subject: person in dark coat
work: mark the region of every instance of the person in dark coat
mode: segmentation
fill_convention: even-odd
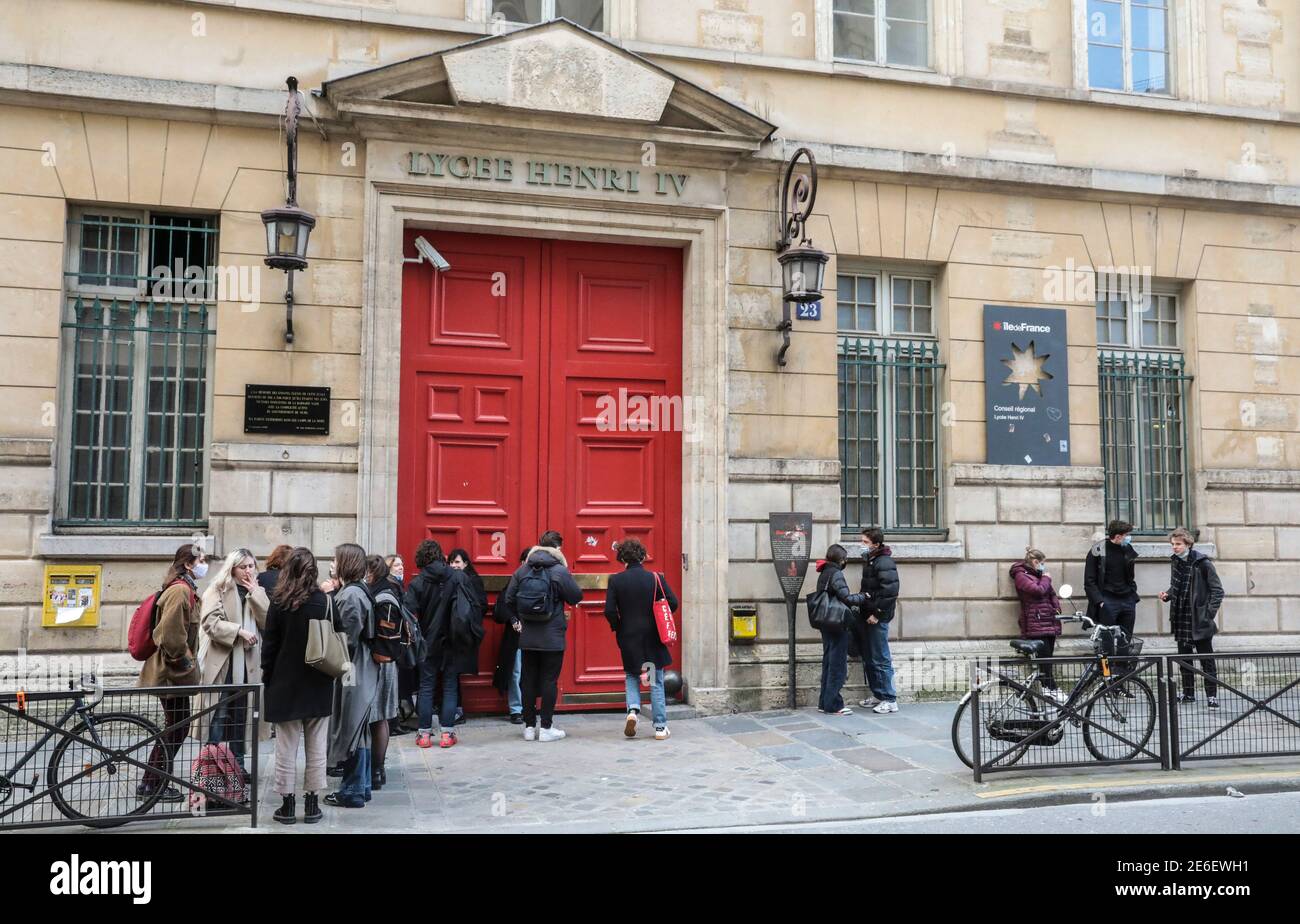
[[[418,730],[413,726],[405,723],[416,721],[415,698],[418,688],[418,668],[399,666],[397,670],[398,682],[398,717],[389,722],[389,736],[400,736]],[[404,562],[400,555],[392,554],[385,558],[389,570],[388,581],[392,586],[397,599],[401,602],[406,590]]]
[[[450,571],[440,544],[434,540],[423,540],[415,552],[415,564],[419,571],[410,582],[402,599],[404,609],[417,617],[425,642],[418,666],[419,684],[417,697],[418,731],[416,745],[422,748],[433,747],[434,692],[440,667],[427,644],[439,601]]]
[[[1132,525],[1124,521],[1115,520],[1108,523],[1105,540],[1096,542],[1091,548],[1085,560],[1084,587],[1088,602],[1087,617],[1096,623],[1109,626],[1120,625],[1131,638],[1136,618],[1136,606],[1140,599],[1135,578],[1135,563],[1139,555],[1131,545]]]
[[[275,547],[266,560],[264,570],[256,575],[256,579],[258,583],[265,591],[269,597],[273,591],[278,579],[279,573],[288,557],[295,549],[286,543]]]
[[[517,596],[520,583],[534,567],[544,570],[550,583],[550,614],[540,619],[521,617],[520,647],[523,651],[521,684],[523,698],[524,740],[555,741],[565,737],[564,731],[553,727],[553,714],[558,695],[558,678],[563,665],[568,619],[566,607],[578,604],[582,598],[582,591],[570,572],[561,549],[562,536],[554,530],[543,533],[537,545],[530,549],[524,564],[514,574],[504,594],[509,610],[518,614]],[[542,701],[540,730],[534,726],[537,715],[537,700],[540,696]]]
[[[819,711],[830,714],[845,716],[853,714],[843,701],[841,691],[847,676],[847,649],[850,633],[847,626],[836,630],[819,629],[822,639],[823,650],[819,697]],[[865,593],[852,593],[843,573],[843,568],[848,556],[847,549],[837,543],[828,546],[825,559],[817,561],[818,578],[816,588],[818,592],[825,591],[847,607],[857,611],[870,600]]]
[[[634,737],[639,723],[641,702],[640,685],[650,686],[653,723],[657,740],[666,740],[670,735],[667,723],[664,669],[672,663],[671,654],[661,639],[651,602],[661,599],[667,600],[670,610],[676,613],[679,602],[663,574],[646,570],[643,565],[647,552],[640,540],[628,537],[617,543],[617,559],[625,564],[625,570],[609,577],[604,613],[616,636],[625,674],[625,689],[628,712],[624,728],[626,737]]]
[[[893,684],[893,669],[888,640],[889,625],[894,616],[900,589],[899,575],[889,546],[885,545],[883,531],[870,526],[862,531],[864,550],[861,592],[869,598],[855,624],[860,636],[859,649],[862,655],[867,684],[872,695],[859,704],[879,714],[898,712],[897,697]]]
[[[1055,641],[1062,631],[1061,622],[1057,617],[1061,609],[1060,601],[1054,589],[1051,576],[1046,570],[1045,555],[1039,550],[1027,547],[1025,558],[1011,566],[1010,573],[1020,605],[1019,623],[1021,639],[1038,639],[1042,644],[1042,658],[1053,657]],[[1059,701],[1064,698],[1056,686],[1051,663],[1042,663],[1040,667],[1042,674],[1041,687]]]
[[[519,643],[521,625],[516,615],[506,604],[504,591],[493,606],[493,620],[504,627],[499,646],[493,677],[493,685],[507,700],[511,724],[523,724],[523,703],[521,687],[522,655]],[[526,562],[529,550],[523,549],[519,558],[520,566]]]
[[[296,760],[300,740],[305,747],[304,802],[304,821],[311,824],[320,820],[319,793],[326,785],[325,767],[330,717],[332,709],[334,678],[304,663],[309,619],[328,619],[327,597],[318,587],[319,577],[315,557],[308,548],[293,548],[282,564],[281,577],[271,595],[261,647],[262,682],[264,687],[263,717],[275,727],[275,784],[284,801],[273,817],[284,825],[295,822],[295,790]]]
[[[1171,583],[1168,590],[1160,592],[1159,598],[1169,604],[1169,621],[1180,655],[1196,653],[1207,655],[1213,653],[1212,637],[1218,632],[1215,620],[1224,597],[1224,591],[1211,559],[1194,548],[1194,537],[1187,529],[1179,527],[1170,534],[1171,554]],[[1216,658],[1201,658],[1208,708],[1218,708]],[[1195,674],[1190,667],[1180,665],[1182,691],[1177,700],[1181,705],[1195,702]]]
[[[442,587],[429,635],[430,658],[438,665],[442,694],[438,717],[441,729],[440,747],[449,748],[459,743],[454,727],[461,719],[459,678],[463,674],[476,674],[478,669],[478,650],[483,634],[483,618],[486,607],[487,597],[482,579],[473,568],[467,552],[457,548],[449,560],[449,573]]]

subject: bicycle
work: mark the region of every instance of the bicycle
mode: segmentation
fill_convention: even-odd
[[[1013,639],[1009,646],[1024,656],[1028,675],[1022,683],[1002,678],[978,684],[984,736],[1016,745],[996,759],[999,766],[1015,765],[1033,746],[1055,746],[1064,738],[1066,721],[1076,728],[1082,726],[1082,736],[1087,749],[1099,762],[1129,761],[1144,750],[1154,731],[1156,719],[1156,697],[1143,679],[1132,675],[1132,669],[1116,675],[1109,660],[1120,650],[1133,657],[1141,651],[1142,639],[1129,638],[1122,627],[1101,625],[1074,609],[1073,615],[1060,617],[1064,621],[1077,621],[1090,635],[1095,657],[1063,700],[1055,698],[1042,687],[1043,673],[1036,662],[1044,647],[1040,640]],[[967,710],[974,691],[965,694],[952,721],[953,748],[965,765],[972,768],[972,722]],[[1061,587],[1059,597],[1068,600],[1072,591],[1068,584]]]
[[[96,714],[95,709],[104,697],[93,676],[82,679],[80,690],[71,682],[68,687],[77,691],[72,702],[57,721],[5,772],[0,774],[0,807],[19,789],[35,795],[40,774],[34,771],[30,782],[20,782],[15,777],[56,735],[60,737],[50,756],[46,771],[46,788],[61,814],[95,828],[110,828],[126,823],[128,816],[146,814],[160,800],[164,787],[142,787],[147,754],[144,745],[161,740],[162,731],[149,719],[126,713]],[[25,719],[28,704],[34,699],[50,698],[48,694],[18,694],[17,707],[0,706],[0,711]],[[78,720],[71,730],[64,728],[76,716]],[[85,694],[93,689],[97,694],[88,701]]]

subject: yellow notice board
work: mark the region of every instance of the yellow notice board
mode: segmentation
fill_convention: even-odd
[[[102,581],[102,565],[46,565],[44,571],[42,626],[54,628],[90,628],[98,626]]]

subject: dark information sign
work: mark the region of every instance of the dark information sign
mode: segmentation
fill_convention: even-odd
[[[1067,333],[1066,310],[985,305],[983,328],[985,364],[985,405],[987,462],[995,464],[1034,465],[1070,465]]]
[[[247,384],[245,397],[244,432],[283,435],[328,435],[330,420],[330,387]]]
[[[797,606],[809,562],[812,526],[812,513],[770,512],[769,517],[769,530],[774,566],[787,604],[788,620],[788,707],[795,707],[795,646]]]

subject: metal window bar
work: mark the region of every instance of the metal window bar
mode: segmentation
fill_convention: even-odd
[[[1186,385],[1192,378],[1184,373],[1184,357],[1178,353],[1150,353],[1135,351],[1100,351],[1099,356],[1099,395],[1106,510],[1108,519],[1122,519],[1134,524],[1137,533],[1159,534],[1180,525],[1187,526],[1190,507],[1188,489],[1185,415]]]
[[[939,528],[938,479],[938,377],[944,366],[939,362],[937,341],[846,337],[838,340],[839,444],[842,473],[841,527],[848,531],[876,525],[897,532],[928,532]]]

